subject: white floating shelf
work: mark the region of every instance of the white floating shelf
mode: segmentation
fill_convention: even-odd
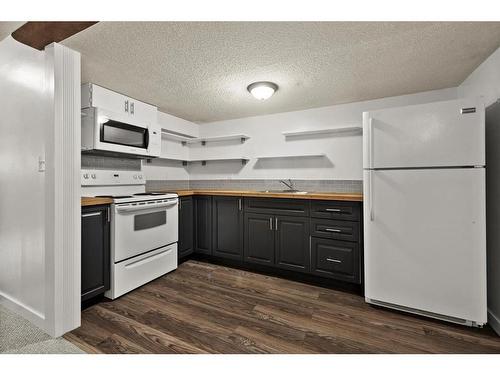
[[[191,139],[186,141],[187,144],[191,144],[200,143],[204,145],[208,142],[218,142],[222,141],[239,140],[243,143],[248,139],[251,138],[247,135],[241,134],[235,134],[233,135],[216,136],[212,137],[203,137]]]
[[[164,130],[162,130],[162,136],[176,141],[182,142],[186,142],[195,138],[195,137],[184,136],[184,135],[172,133]]]
[[[260,156],[256,158],[258,159],[270,159],[289,158],[317,158],[324,157],[327,155],[323,153],[319,154],[309,154],[289,155],[278,155]]]
[[[184,136],[168,132],[163,129],[162,135],[170,139],[178,141],[182,143],[183,145],[200,143],[204,145],[208,142],[217,142],[234,140],[238,140],[243,143],[250,138],[248,135],[240,134],[229,135],[209,137],[192,137]]]
[[[243,165],[247,163],[250,159],[247,157],[232,157],[230,158],[206,158],[194,159],[190,159],[189,162],[200,162],[203,164],[201,165],[206,165],[207,162],[214,162],[233,161],[240,161]]]
[[[175,157],[165,156],[160,156],[160,157],[152,159],[147,159],[146,162],[148,163],[152,163],[154,159],[155,160],[165,160],[178,162],[182,162],[183,165],[187,165],[189,161],[190,160]]]
[[[201,162],[202,165],[206,165],[207,162],[214,162],[235,161],[240,161],[243,165],[247,163],[250,159],[247,157],[241,157],[219,158],[210,158],[188,159],[184,159],[172,157],[163,156],[158,159],[176,161],[182,162],[183,165],[187,165],[190,163]]]
[[[348,127],[342,127],[325,129],[309,130],[301,130],[286,132],[281,133],[286,137],[297,137],[303,136],[326,135],[344,134],[349,133],[357,133],[362,134],[362,126],[350,126]]]
[[[182,158],[173,157],[169,156],[161,156],[158,158],[157,159],[161,160],[165,160],[178,161],[185,162],[189,161],[189,160]],[[157,160],[155,159],[147,159],[150,160]]]

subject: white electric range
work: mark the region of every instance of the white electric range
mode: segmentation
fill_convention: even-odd
[[[82,195],[88,197],[108,197],[112,199],[111,212],[111,289],[105,293],[106,297],[114,299],[144,284],[177,268],[178,214],[178,196],[174,193],[146,193],[144,175],[138,171],[81,170]]]

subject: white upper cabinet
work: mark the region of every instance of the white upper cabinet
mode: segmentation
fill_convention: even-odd
[[[91,83],[82,84],[81,101],[82,108],[94,107],[101,108],[111,111],[118,114],[124,114],[130,116],[136,121],[144,121],[150,123],[157,123],[157,107],[126,96],[113,91]]]

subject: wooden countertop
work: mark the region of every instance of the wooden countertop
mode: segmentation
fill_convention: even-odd
[[[363,201],[363,193],[346,193],[324,192],[301,194],[288,193],[270,192],[251,191],[241,190],[193,189],[189,190],[156,190],[159,192],[176,192],[180,197],[184,196],[203,195],[228,196],[254,197],[275,198],[288,198],[297,199],[320,200],[358,201]]]
[[[112,199],[108,198],[85,197],[84,197],[81,197],[81,206],[89,206],[112,204]]]

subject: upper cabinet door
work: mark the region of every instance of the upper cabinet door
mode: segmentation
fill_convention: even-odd
[[[363,113],[363,165],[365,169],[372,168],[397,168],[414,167],[418,168],[433,167],[466,166],[479,166],[485,164],[485,134],[484,105],[478,100],[462,100],[446,101],[386,109]]]
[[[139,119],[142,121],[145,121],[149,123],[157,123],[157,108],[149,104],[133,99],[129,99],[129,114],[135,118],[136,120]]]
[[[90,97],[90,106],[94,107],[101,108],[111,111],[115,113],[129,113],[130,109],[130,99],[124,95],[118,93],[93,84],[89,84],[88,88],[91,92]]]
[[[101,108],[115,113],[128,115],[134,122],[141,121],[148,123],[157,123],[157,108],[154,106],[102,87],[94,84],[84,84],[82,87],[82,108],[93,107]]]

